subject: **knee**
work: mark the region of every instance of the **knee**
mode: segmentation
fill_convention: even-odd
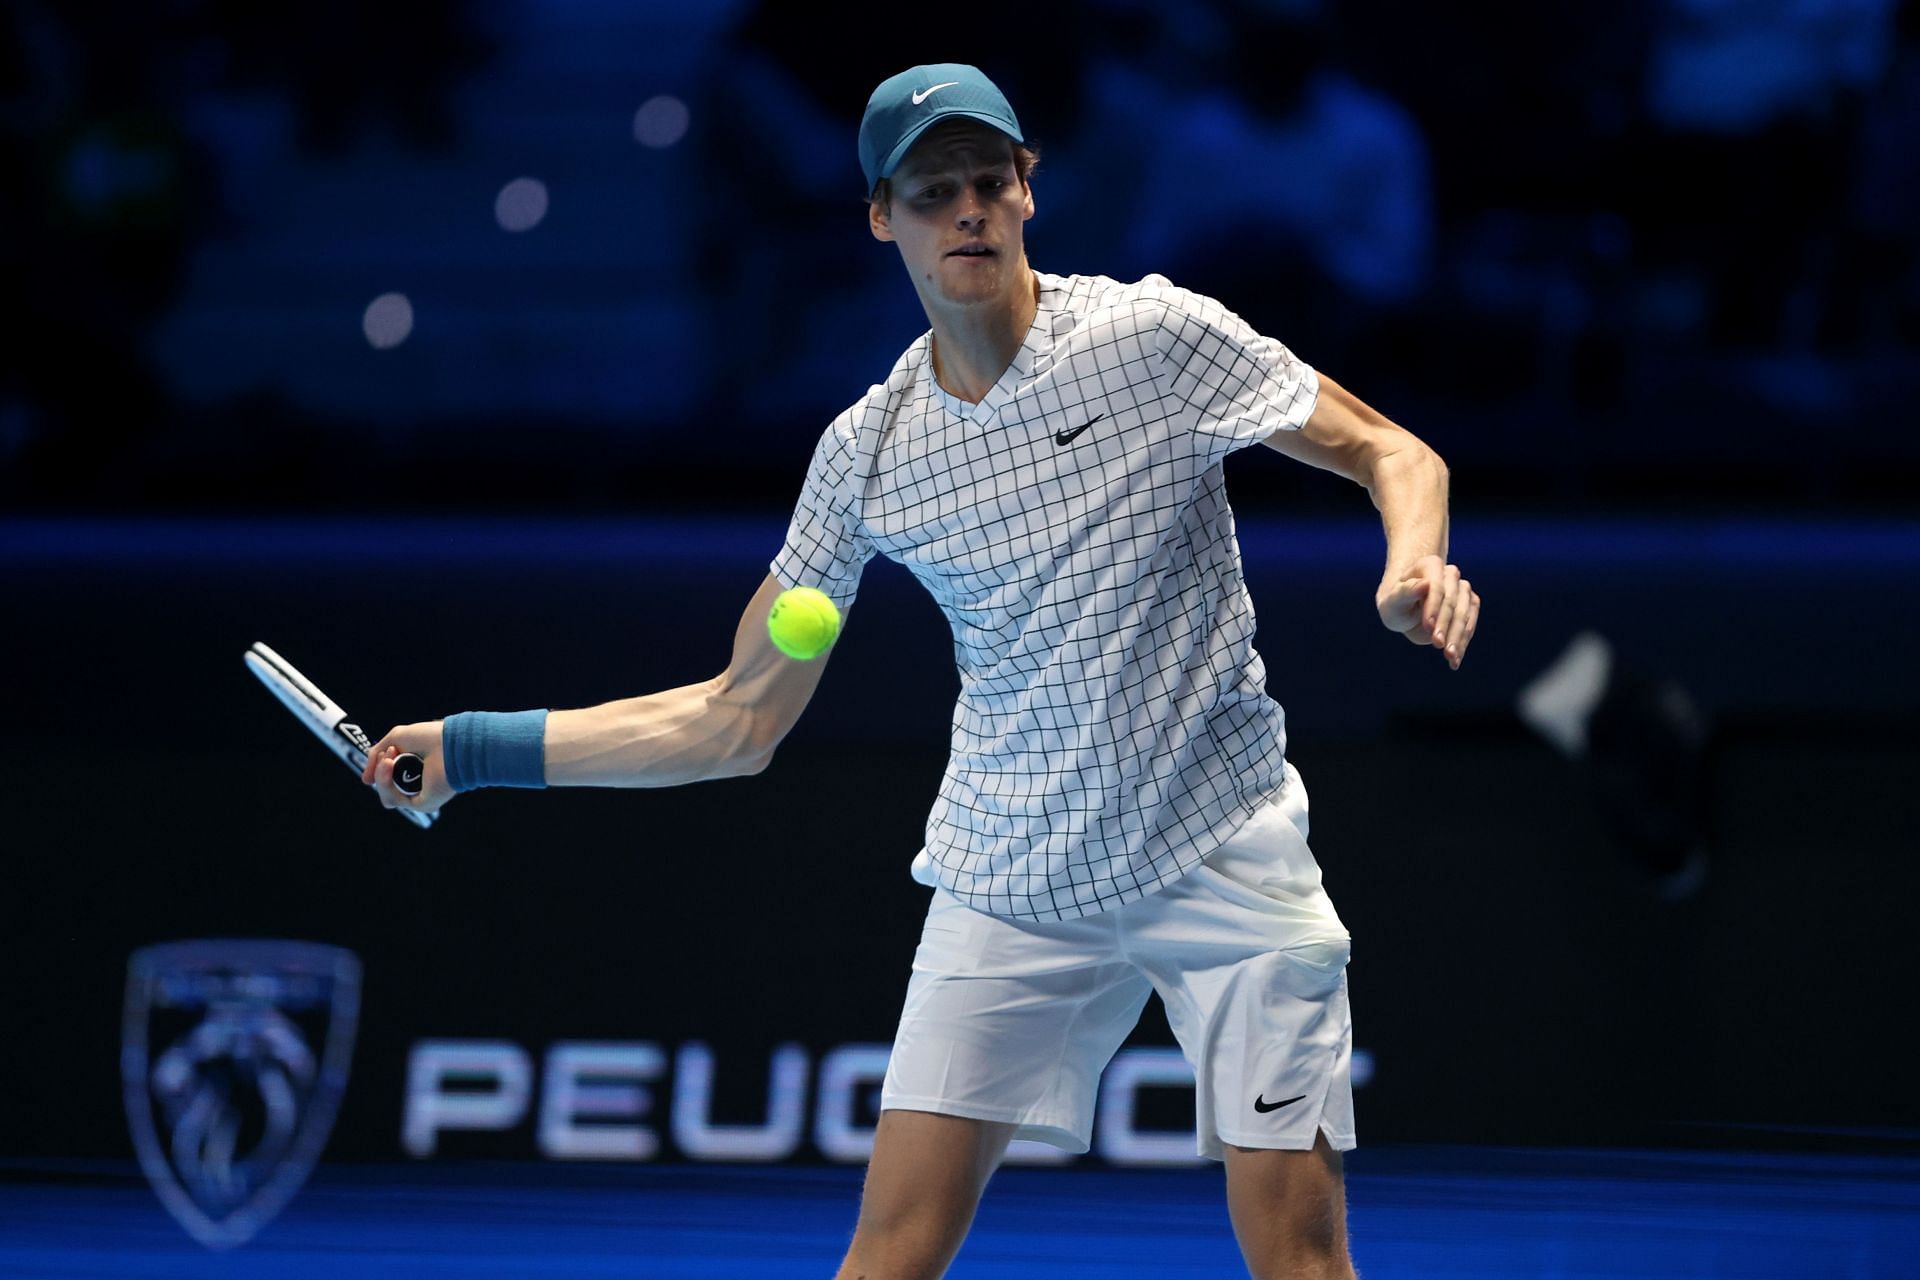
[[[1332,1201],[1316,1198],[1288,1215],[1284,1232],[1285,1249],[1300,1263],[1325,1264],[1345,1258],[1345,1235],[1337,1207]]]
[[[943,1275],[965,1236],[971,1216],[924,1209],[886,1213],[862,1212],[839,1276],[845,1280],[934,1280]]]
[[[1254,1157],[1258,1164],[1241,1161],[1241,1179],[1229,1182],[1229,1201],[1236,1232],[1251,1270],[1256,1277],[1351,1277],[1347,1248],[1344,1195],[1340,1180],[1291,1157],[1271,1153]],[[1262,1170],[1271,1176],[1261,1178],[1252,1175]]]
[[[898,1244],[916,1241],[936,1243],[950,1240],[957,1244],[967,1232],[974,1211],[971,1204],[947,1203],[938,1197],[928,1197],[916,1203],[893,1202],[884,1204],[864,1203],[856,1225],[855,1242]]]
[[[975,1206],[974,1197],[942,1193],[939,1187],[924,1187],[921,1194],[889,1194],[886,1189],[869,1187],[861,1208],[842,1275],[877,1280],[913,1280],[940,1277],[957,1252],[969,1229]]]
[[[1246,1257],[1251,1275],[1257,1280],[1294,1280],[1299,1277],[1314,1277],[1326,1280],[1351,1280],[1353,1273],[1343,1234],[1325,1217],[1290,1217],[1263,1253],[1248,1251]]]

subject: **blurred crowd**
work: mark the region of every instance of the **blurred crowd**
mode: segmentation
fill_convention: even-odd
[[[1152,270],[1221,300],[1398,415],[1436,427],[1448,455],[1471,458],[1489,500],[1670,498],[1645,472],[1649,450],[1698,462],[1678,470],[1688,496],[1858,505],[1900,502],[1883,464],[1915,458],[1902,411],[1920,385],[1920,5],[1889,0],[1631,0],[1611,4],[1428,6],[1393,0],[980,1],[960,15],[924,11],[832,29],[813,6],[768,1],[731,10],[688,75],[694,181],[682,197],[699,315],[685,353],[711,417],[825,419],[856,378],[875,379],[917,325],[913,299],[889,253],[849,251],[862,218],[852,139],[870,85],[915,61],[974,61],[1003,84],[1041,152],[1029,253],[1039,269],[1133,278]],[[0,495],[29,504],[85,503],[93,467],[186,411],[147,353],[145,334],[178,298],[182,268],[200,240],[223,234],[217,151],[188,130],[178,103],[212,84],[281,94],[297,110],[302,147],[338,156],[375,126],[425,151],[461,146],[458,86],[474,69],[515,57],[500,16],[458,3],[270,10],[216,1],[98,11],[24,0],[0,21],[0,154],[15,177],[0,198],[0,238],[27,317],[0,357]],[[1808,424],[1846,423],[1848,445],[1813,462],[1794,454]],[[852,316],[886,316],[869,336],[848,332]]]

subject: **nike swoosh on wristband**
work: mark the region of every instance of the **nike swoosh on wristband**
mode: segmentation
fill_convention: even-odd
[[[945,82],[920,91],[916,91],[911,94],[911,98],[914,105],[920,105],[933,93],[941,89],[954,86],[961,82]]]

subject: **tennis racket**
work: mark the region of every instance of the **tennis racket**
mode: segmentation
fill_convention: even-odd
[[[358,725],[348,720],[346,712],[275,651],[263,643],[255,642],[243,657],[248,668],[284,706],[358,776],[362,772],[374,744]],[[393,778],[396,788],[408,796],[419,795],[424,774],[423,760],[415,754],[407,753],[395,757]],[[400,808],[396,811],[422,829],[432,826],[439,813]]]

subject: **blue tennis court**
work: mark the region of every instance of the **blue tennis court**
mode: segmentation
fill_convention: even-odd
[[[0,1193],[0,1275],[43,1278],[489,1276],[828,1277],[852,1226],[860,1173],[855,1169],[653,1166],[540,1171],[525,1165],[324,1167],[277,1221],[243,1249],[219,1255],[200,1248],[175,1226],[130,1164],[14,1164]],[[1365,1280],[1630,1278],[1862,1280],[1913,1275],[1920,1250],[1920,1158],[1896,1157],[1420,1147],[1365,1150],[1349,1162],[1350,1224],[1355,1262]],[[996,1177],[952,1275],[957,1280],[1244,1275],[1227,1223],[1218,1169],[1153,1171],[1007,1169]]]

